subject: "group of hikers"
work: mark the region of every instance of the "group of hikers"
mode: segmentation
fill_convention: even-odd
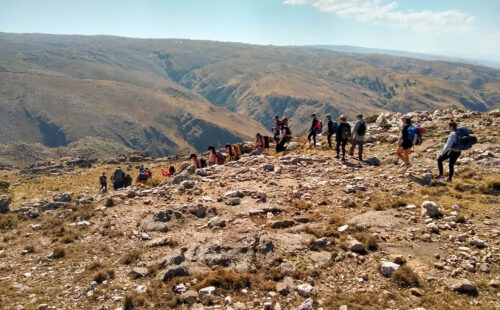
[[[353,158],[356,147],[358,148],[358,160],[363,162],[363,147],[367,130],[367,124],[362,114],[357,114],[357,119],[351,131],[351,126],[344,115],[340,115],[337,121],[332,120],[331,114],[326,114],[327,128],[327,139],[329,150],[333,149],[331,139],[335,134],[336,150],[335,158],[339,159],[342,153],[341,161],[345,161],[347,143],[351,142],[349,154]],[[449,121],[448,128],[451,132],[444,147],[440,153],[437,161],[439,174],[435,179],[445,179],[443,169],[443,162],[449,159],[449,171],[447,182],[451,183],[454,173],[454,166],[462,151],[470,148],[477,140],[466,127],[459,127],[455,121]],[[426,131],[419,125],[413,126],[410,115],[403,115],[401,119],[402,129],[395,154],[402,162],[402,172],[406,172],[411,167],[410,158],[410,153],[413,147],[422,143],[422,134]],[[271,128],[275,137],[264,136],[259,133],[256,134],[254,145],[256,155],[261,155],[265,148],[269,148],[272,140],[274,141],[277,153],[282,152],[286,149],[286,143],[291,141],[292,135],[287,117],[283,117],[280,121],[278,114],[274,116],[275,126]],[[195,154],[190,154],[190,160],[195,167],[200,169],[215,165],[221,165],[228,162],[239,160],[242,154],[239,144],[225,144],[226,155],[219,151],[213,146],[208,146],[208,158],[205,159]],[[317,118],[316,114],[311,114],[312,123],[307,136],[309,146],[316,147],[318,135],[323,133],[323,123]],[[111,177],[114,189],[131,186],[132,181],[131,176],[118,167]],[[147,168],[140,166],[137,182],[145,184],[152,176],[152,172]],[[101,191],[107,192],[107,179],[104,172],[100,177]],[[162,177],[173,177],[176,172],[175,167],[171,166],[168,172],[161,170]]]

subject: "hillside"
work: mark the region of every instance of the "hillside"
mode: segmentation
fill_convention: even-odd
[[[261,156],[246,154],[238,161],[197,170],[186,157],[121,163],[134,176],[140,163],[153,170],[153,178],[147,185],[135,184],[127,188],[102,194],[98,192],[98,178],[104,170],[109,177],[116,166],[101,161],[91,168],[61,166],[58,173],[49,172],[35,175],[24,175],[15,170],[0,170],[0,207],[5,213],[0,215],[0,304],[6,309],[75,309],[232,309],[265,310],[294,309],[302,310],[373,309],[489,309],[497,309],[500,290],[500,202],[500,110],[485,113],[450,109],[432,112],[413,112],[411,117],[426,128],[423,144],[412,151],[411,158],[413,165],[406,173],[402,172],[394,154],[400,129],[400,113],[389,113],[383,127],[369,123],[364,163],[349,157],[346,163],[334,159],[323,135],[319,137],[320,147],[313,149],[304,148],[305,137],[295,137],[285,153],[276,154],[271,147]],[[451,118],[468,127],[478,137],[478,143],[459,157],[453,184],[433,179],[436,169],[436,159],[448,134],[443,128]],[[163,178],[159,171],[171,165],[177,168],[178,174],[172,178]]]
[[[500,71],[490,68],[458,63],[422,60],[392,56],[346,53],[298,47],[281,47],[173,39],[133,39],[105,36],[76,36],[0,33],[0,143],[6,144],[18,141],[43,144],[50,147],[63,146],[88,136],[114,141],[136,150],[145,151],[156,157],[206,149],[207,145],[250,139],[257,131],[264,132],[272,125],[272,115],[289,115],[294,134],[301,135],[307,129],[310,113],[318,113],[323,120],[325,114],[354,116],[358,113],[371,114],[386,111],[430,110],[451,107],[487,111],[500,106]]]

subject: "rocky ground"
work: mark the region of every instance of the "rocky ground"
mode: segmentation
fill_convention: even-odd
[[[58,169],[57,173],[42,171],[38,174],[5,171],[0,175],[6,182],[0,184],[5,194],[0,201],[4,214],[0,214],[0,308],[8,309],[350,309],[500,309],[500,204],[498,196],[500,192],[500,112],[480,113],[455,110],[413,113],[413,117],[427,129],[423,143],[410,155],[413,166],[407,173],[402,173],[394,155],[399,131],[399,114],[388,114],[370,119],[364,163],[351,158],[345,163],[335,160],[321,137],[322,146],[315,149],[304,147],[304,138],[294,139],[286,153],[277,155],[270,149],[264,156],[244,155],[240,161],[199,170],[179,159],[147,160],[143,164],[152,168],[155,177],[150,183],[104,194],[98,194],[97,177],[105,170],[110,174],[117,163],[92,163],[91,168]],[[453,184],[433,180],[436,170],[435,160],[447,136],[444,129],[451,118],[473,130],[480,142],[461,156]],[[158,171],[174,164],[181,172],[175,178],[163,179]],[[127,162],[129,171],[139,164]]]

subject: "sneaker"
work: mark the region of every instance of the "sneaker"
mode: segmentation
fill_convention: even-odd
[[[437,180],[443,180],[445,177],[442,175],[438,175],[440,176],[436,177]]]
[[[406,172],[411,166],[411,164],[409,161],[404,167],[404,171]]]
[[[342,158],[342,161],[345,162],[347,160],[344,158]]]
[[[338,159],[340,158],[339,155],[336,155],[335,158]]]
[[[446,182],[448,183],[452,183],[452,180],[451,179],[447,179]]]

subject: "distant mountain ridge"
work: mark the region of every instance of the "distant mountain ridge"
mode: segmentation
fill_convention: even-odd
[[[175,39],[135,39],[107,36],[83,36],[0,33],[0,145],[20,141],[54,147],[67,145],[86,137],[96,137],[120,143],[128,148],[144,151],[153,156],[161,156],[206,150],[207,146],[252,139],[257,132],[269,134],[273,115],[288,115],[294,135],[301,135],[308,129],[311,113],[317,113],[322,119],[327,112],[336,117],[341,114],[353,117],[360,112],[367,115],[388,111],[432,110],[453,107],[484,111],[500,107],[500,71],[492,68],[446,61],[433,61],[374,54],[346,53],[306,47],[283,47]]]
[[[500,69],[500,62],[491,61],[483,59],[445,56],[430,54],[388,49],[370,48],[357,46],[345,45],[306,45],[306,47],[314,49],[322,49],[340,52],[349,53],[372,54],[378,54],[420,59],[422,60],[443,61],[463,63],[474,65],[485,66],[497,69]]]

